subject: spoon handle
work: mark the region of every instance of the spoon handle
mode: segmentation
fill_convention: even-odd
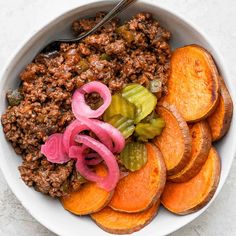
[[[89,35],[94,33],[102,26],[106,23],[110,21],[112,19],[119,13],[129,6],[131,3],[135,1],[136,0],[122,0],[106,15],[105,16],[98,24],[89,31],[72,40],[73,39],[68,39],[68,42],[77,42],[83,39]],[[65,39],[61,40],[59,41],[67,42],[67,40]]]

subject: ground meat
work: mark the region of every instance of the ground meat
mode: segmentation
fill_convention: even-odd
[[[116,41],[109,44],[105,47],[105,51],[108,55],[112,55],[113,54],[117,55],[121,54],[120,55],[125,53],[125,42],[122,40],[116,40]]]
[[[95,34],[89,36],[79,43],[73,44],[61,43],[59,51],[47,54],[40,54],[20,73],[21,84],[19,90],[22,99],[14,106],[9,106],[1,120],[6,137],[11,143],[16,153],[22,156],[23,162],[19,169],[23,181],[29,186],[33,186],[36,190],[54,197],[64,196],[69,191],[78,189],[80,186],[73,160],[63,165],[53,164],[47,161],[40,151],[41,146],[51,134],[64,131],[65,127],[74,119],[71,109],[71,97],[75,89],[90,81],[98,80],[107,85],[112,93],[119,92],[126,84],[135,82],[148,86],[151,80],[160,80],[162,87],[160,94],[166,91],[166,84],[169,74],[169,62],[171,54],[169,43],[170,34],[166,29],[162,28],[157,20],[153,19],[151,13],[140,13],[121,26],[118,19],[114,19],[103,27]],[[76,36],[89,30],[104,17],[104,13],[98,13],[94,18],[82,19],[73,22],[72,28]],[[86,102],[94,109],[103,104],[99,94],[86,95]]]
[[[53,164],[44,159],[40,160],[34,161],[28,161],[24,160],[22,164],[19,168],[20,174],[21,172],[21,177],[25,183],[29,186],[34,186],[36,190],[46,194],[52,195],[50,196],[55,197],[63,196],[67,192],[69,183],[69,177],[73,169],[73,162],[71,161],[64,165],[59,165]]]

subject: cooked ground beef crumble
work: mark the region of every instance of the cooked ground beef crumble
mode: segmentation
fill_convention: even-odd
[[[19,169],[23,181],[29,186],[33,186],[36,190],[54,197],[64,196],[70,190],[77,190],[80,185],[73,161],[62,165],[50,163],[40,152],[40,146],[47,140],[48,136],[56,132],[62,132],[69,123],[74,119],[71,109],[71,97],[74,90],[88,82],[96,80],[100,81],[107,85],[113,93],[122,89],[125,84],[136,82],[148,87],[150,81],[155,80],[161,81],[162,91],[158,96],[167,91],[165,85],[169,75],[169,62],[171,53],[169,43],[170,33],[159,25],[158,21],[154,20],[150,13],[140,13],[120,27],[118,19],[114,19],[95,34],[87,37],[78,44],[70,44],[62,43],[59,51],[49,54],[39,54],[25,69],[20,75],[21,85],[19,89],[21,101],[8,108],[2,116],[2,123],[6,138],[10,141],[16,152],[23,157],[23,162]],[[72,28],[75,34],[80,34],[91,29],[103,17],[105,13],[98,13],[95,18],[83,19],[73,22]],[[95,109],[101,101],[98,95],[93,94],[87,97],[87,102]]]

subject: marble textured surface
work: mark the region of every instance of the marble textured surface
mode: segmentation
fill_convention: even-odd
[[[11,54],[16,50],[16,48],[21,46],[25,38],[37,31],[43,24],[61,13],[65,10],[70,9],[76,6],[79,0],[52,0],[48,1],[42,0],[7,0],[9,1],[0,0],[0,27],[1,31],[0,44],[0,71],[9,59]],[[152,0],[159,1],[160,5],[165,6],[177,12],[200,27],[207,33],[212,41],[220,50],[225,60],[232,77],[236,75],[236,68],[235,64],[236,60],[236,4],[235,0],[226,0],[222,1],[216,0]],[[228,179],[217,199],[205,213],[193,222],[171,235],[172,236],[181,236],[185,235],[192,236],[227,236],[236,235],[236,226],[235,222],[236,214],[236,162],[234,162]],[[0,235],[3,236],[51,236],[55,235],[37,222],[29,215],[9,189],[1,173],[0,174]]]

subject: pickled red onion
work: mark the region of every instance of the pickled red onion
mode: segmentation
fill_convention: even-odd
[[[54,133],[56,134],[52,134],[41,147],[41,153],[45,155],[48,161],[55,163],[61,164],[66,162],[70,160],[69,156],[68,156],[65,148],[63,144],[63,134],[59,133]]]
[[[101,142],[111,150],[113,149],[113,146],[111,138],[109,132],[106,131],[101,125],[102,121],[98,122],[97,122],[98,120],[93,119],[89,119],[85,117],[79,115],[78,118],[78,120],[82,122],[82,124],[83,124],[90,128],[88,129],[90,130],[96,135]]]
[[[85,161],[86,165],[96,165],[102,162],[102,158],[96,153],[87,153],[89,154],[84,154],[85,156]],[[77,159],[80,155],[80,154],[84,152],[87,147],[85,146],[79,147],[81,146],[71,146],[69,150],[69,154],[70,158],[74,158]]]
[[[66,150],[69,155],[69,149],[70,147],[76,145],[75,141],[74,140],[75,136],[81,132],[85,130],[88,130],[87,126],[82,124],[79,120],[74,120],[73,122],[68,125],[63,135],[63,143]]]
[[[101,83],[101,82],[94,81],[84,85],[80,88],[75,91],[72,98],[72,110],[76,118],[80,119],[79,118],[81,115],[88,118],[97,118],[103,114],[106,109],[107,109],[111,102],[111,95],[110,91],[107,86]],[[85,98],[85,94],[88,93],[93,93],[91,92],[96,92],[101,96],[103,100],[103,104],[96,110],[92,110],[86,103]]]
[[[86,178],[86,179],[97,182],[98,185],[108,191],[110,191],[114,189],[116,185],[119,180],[119,168],[115,157],[111,151],[104,145],[98,141],[86,135],[78,135],[75,137],[75,141],[84,145],[92,149],[100,155],[105,162],[107,166],[108,170],[108,174],[105,178],[99,179],[98,175],[96,181],[93,179],[95,178],[94,174],[87,166],[85,162],[85,156],[80,153],[76,164],[76,167],[80,174]]]
[[[85,130],[90,130],[97,136],[100,141],[104,144],[111,150],[113,149],[112,139],[111,138],[108,132],[102,127],[101,128],[101,124],[97,122],[93,119],[89,119],[81,116],[79,120],[75,120],[70,124],[67,127],[63,135],[63,143],[67,151],[68,149],[69,151],[70,146],[76,145],[74,139],[76,135]]]
[[[86,154],[86,164],[89,165],[94,166],[92,165],[97,165],[103,161],[103,159],[96,153],[88,153],[90,154]]]
[[[97,175],[91,170],[88,167],[86,163],[86,159],[85,158],[86,156],[84,152],[88,147],[87,148],[84,144],[82,147],[76,146],[72,146],[69,151],[70,155],[72,155],[77,158],[76,167],[79,172],[82,176],[88,180],[95,182],[102,182],[103,180],[103,178]],[[77,167],[78,165],[79,167],[79,168]]]
[[[68,151],[70,158],[77,159],[79,154],[84,152],[84,150],[88,147],[84,146],[71,146],[69,149],[69,153]]]
[[[112,139],[114,146],[112,149],[109,149],[114,153],[118,153],[122,151],[125,145],[125,140],[123,136],[118,129],[114,128],[113,126],[108,123],[103,122],[99,120],[93,120],[94,123],[98,125],[102,128],[109,134],[111,139]]]
[[[119,179],[119,168],[115,156],[112,154],[121,152],[125,144],[125,140],[122,134],[110,124],[92,118],[97,118],[103,114],[111,102],[111,94],[107,86],[99,82],[94,81],[83,86],[75,91],[72,98],[72,110],[76,118],[65,130],[64,134],[57,134],[51,135],[44,145],[41,146],[41,151],[51,163],[63,163],[72,159],[77,159],[76,167],[82,176],[91,181],[97,182],[99,186],[108,191],[110,191],[114,189]],[[85,94],[95,92],[99,93],[103,100],[103,105],[96,110],[92,110],[85,102]],[[87,166],[92,165],[96,165],[104,160],[108,168],[108,175],[105,177],[98,176]],[[92,131],[101,142],[86,135],[81,135],[80,133],[85,130]],[[97,153],[86,153],[87,149],[92,149]],[[77,143],[83,144],[78,147]]]

